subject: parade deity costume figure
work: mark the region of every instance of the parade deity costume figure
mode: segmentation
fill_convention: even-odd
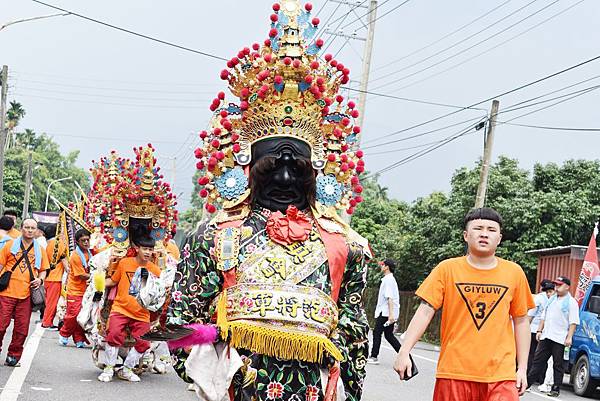
[[[318,54],[324,42],[314,37],[319,20],[311,17],[311,5],[289,0],[274,4],[269,37],[264,44],[242,49],[220,74],[239,103],[227,103],[221,91],[209,107],[214,113],[211,131],[199,133],[204,142],[195,152],[201,172],[199,182],[207,213],[217,213],[186,240],[174,284],[167,328],[213,324],[219,328],[220,342],[202,345],[191,335],[177,341],[175,369],[187,382],[194,382],[200,399],[245,401],[264,400],[360,400],[367,356],[367,322],[361,304],[366,272],[365,263],[369,256],[368,244],[339,217],[338,210],[352,211],[362,201],[359,174],[364,171],[362,152],[355,147],[360,129],[352,123],[358,115],[353,102],[346,102],[338,93],[340,86],[348,82],[348,69],[328,55],[321,59]]]
[[[168,294],[166,289],[171,288],[176,268],[176,260],[167,253],[166,246],[174,231],[177,218],[176,201],[169,184],[164,182],[155,158],[153,146],[149,146],[134,148],[135,160],[118,157],[115,152],[95,163],[91,171],[94,182],[88,197],[86,216],[89,225],[93,227],[94,246],[97,253],[90,259],[89,266],[91,279],[83,298],[82,310],[77,319],[91,342],[94,362],[101,369],[105,367],[105,356],[103,352],[106,346],[107,322],[116,293],[116,287],[111,291],[105,291],[105,277],[110,275],[120,259],[134,255],[130,238],[135,226],[141,225],[148,230],[151,237],[156,241],[154,262],[162,271],[159,277],[150,276],[142,290],[137,286],[136,299],[144,308],[153,312],[151,324],[156,324]],[[154,343],[144,363],[151,363],[150,370],[158,365],[159,374],[165,372],[164,364],[170,358],[165,344]],[[119,351],[119,355],[124,359],[133,343],[133,338],[128,336],[123,347]]]

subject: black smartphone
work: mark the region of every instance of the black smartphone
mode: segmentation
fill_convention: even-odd
[[[410,375],[405,375],[403,380],[406,381],[408,381],[419,373],[418,369],[411,355],[409,353],[409,357],[411,362],[411,371]]]

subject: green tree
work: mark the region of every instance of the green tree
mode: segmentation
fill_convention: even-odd
[[[18,125],[20,121],[26,114],[25,110],[20,103],[15,101],[11,101],[8,109],[6,113],[6,127],[8,131],[7,134],[7,138],[5,146],[5,150],[9,149],[10,147],[14,146],[14,130]]]

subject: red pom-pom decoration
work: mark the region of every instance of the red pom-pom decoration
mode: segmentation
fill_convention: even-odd
[[[353,131],[355,134],[359,134],[361,131],[361,130],[360,126],[355,126],[353,127]]]
[[[249,95],[249,89],[247,88],[242,88],[240,92],[240,96],[242,99],[246,99]]]
[[[328,161],[333,162],[335,162],[336,158],[335,154],[329,154],[328,157]]]
[[[363,192],[363,187],[360,185],[356,185],[354,188],[354,192],[359,194]]]
[[[236,142],[238,141],[240,136],[238,135],[240,134],[234,133],[231,136],[231,141],[235,143]]]
[[[204,176],[198,179],[198,183],[201,185],[205,185],[209,183],[210,179],[206,176]]]
[[[326,54],[324,57],[325,61],[329,62],[331,61],[333,57],[332,54]]]
[[[273,22],[277,22],[278,20],[278,16],[275,14],[271,14],[270,16],[270,20]]]
[[[225,154],[222,152],[220,151],[216,153],[215,156],[217,160],[223,160],[225,158]]]
[[[350,123],[350,119],[346,117],[342,118],[341,122],[343,126],[348,126]]]
[[[295,68],[299,68],[301,64],[300,60],[296,59],[293,62],[293,67]]]
[[[358,158],[362,158],[364,156],[364,152],[361,150],[357,150],[355,153],[355,154]]]
[[[357,166],[356,168],[356,172],[359,173],[365,172],[364,171],[364,166]]]
[[[208,191],[205,189],[203,189],[199,191],[199,196],[203,198],[206,198],[208,195]]]
[[[201,131],[199,135],[201,139],[205,139],[208,135],[208,133],[207,132],[203,130],[204,131]]]
[[[224,118],[228,116],[228,111],[226,110],[221,110],[219,114],[220,114],[220,116]]]
[[[310,63],[310,68],[313,69],[318,69],[319,67],[319,62],[315,60]]]
[[[220,146],[220,141],[217,139],[213,139],[211,142],[211,146],[215,148],[219,148]],[[215,131],[217,130],[216,128]]]
[[[264,60],[268,63],[270,63],[272,61],[272,57],[271,53],[268,53],[264,55]]]
[[[352,215],[354,213],[354,209],[352,208],[348,208],[346,211],[347,214]]]
[[[274,28],[272,28],[269,32],[269,37],[273,38],[277,36],[278,32],[278,30]]]
[[[351,181],[351,183],[353,186],[358,184],[360,182],[358,177],[356,176],[352,176]]]
[[[336,67],[338,65],[338,61],[336,60],[332,60],[328,63],[333,67]]]
[[[216,207],[213,204],[207,203],[205,207],[208,212],[210,213],[214,213],[216,211]]]
[[[311,11],[313,7],[311,3],[306,3],[305,6],[305,10],[309,12]]]
[[[283,77],[279,75],[277,75],[276,77],[275,75],[274,81],[276,84],[280,84],[283,83]]]
[[[315,42],[316,46],[320,48],[324,45],[324,40],[320,38],[318,38]]]
[[[357,118],[359,117],[359,113],[358,110],[354,110],[356,109],[352,110],[352,112],[350,113],[353,118]]]
[[[356,196],[355,199],[357,203],[362,203],[363,201],[364,200],[362,196]]]
[[[291,65],[292,61],[293,60],[289,57],[285,57],[283,60],[283,63],[288,66]]]
[[[245,101],[240,102],[240,109],[244,111],[245,110],[247,110],[249,106],[248,102],[244,100]]]
[[[198,157],[198,159],[203,157],[203,153],[202,149],[198,148],[197,147],[194,151],[194,154],[197,159]]]
[[[314,26],[318,26],[320,22],[320,19],[316,17],[311,20],[313,21],[311,21]]]
[[[252,46],[253,50],[258,51],[260,47],[261,46],[257,43],[254,43]]]
[[[223,80],[225,80],[229,77],[229,73],[230,74],[228,70],[222,70],[220,74],[220,78]]]
[[[236,153],[240,152],[241,148],[242,147],[238,144],[236,143],[232,146],[232,150],[235,154]]]
[[[309,75],[307,75],[304,79],[305,82],[310,85],[311,83],[312,85],[313,80],[313,76]]]
[[[264,46],[269,47],[271,46],[271,42],[270,39],[265,39],[263,43],[264,43]]]
[[[339,95],[336,96],[336,100],[339,104],[340,103],[344,100],[343,96]]]
[[[345,75],[344,75],[341,80],[341,83],[344,84],[348,83],[349,81],[349,77]]]
[[[274,3],[272,7],[273,11],[278,12],[280,9],[280,4],[278,3]]]
[[[225,99],[225,93],[221,91],[221,93],[220,91],[217,95],[218,99],[223,100]]]
[[[347,108],[354,109],[355,107],[356,106],[354,101],[349,101],[347,105],[349,107]]]
[[[199,170],[202,170],[205,166],[203,162],[202,161],[198,161],[196,164],[196,168]]]

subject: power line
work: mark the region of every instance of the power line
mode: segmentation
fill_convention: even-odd
[[[427,131],[422,132],[417,134],[381,143],[375,145],[365,146],[361,148],[364,150],[371,149],[396,143],[402,142],[432,134],[450,128],[466,124],[464,123],[472,122],[477,120],[481,121],[481,117],[476,117],[441,127]]]
[[[456,47],[457,46],[462,44],[474,37],[480,34],[493,27],[536,2],[537,0],[533,0],[528,3],[514,11],[488,25],[482,29],[470,35],[465,38],[455,42],[449,46],[442,49],[431,55],[402,68],[373,79],[371,82],[374,82],[396,74],[414,66],[418,65],[447,51]]]
[[[377,71],[387,67],[394,64],[431,47],[451,36],[457,33],[470,26],[474,23],[478,21],[502,7],[508,3],[513,0],[507,0],[483,14],[479,16],[458,28],[433,42],[432,42],[427,45],[415,50],[410,53],[374,69],[373,71]]]
[[[105,22],[89,17],[43,2],[39,0],[31,0],[37,3],[51,8],[65,12],[77,17],[114,29],[156,42],[186,51],[212,58],[220,60],[227,61],[227,59],[216,55],[194,49],[156,38],[127,29],[119,27],[115,25]]]
[[[593,62],[600,59],[600,55],[596,56],[543,77],[496,95],[474,103],[461,109],[456,110],[434,118],[411,126],[385,135],[367,142],[376,142],[388,137],[397,135],[408,131],[431,123],[479,105],[490,101],[496,98],[504,96],[521,90],[565,73]]]
[[[426,77],[403,86],[395,89],[396,90],[400,90],[408,88],[420,83],[424,82],[430,79],[452,70],[473,60],[480,57],[505,44],[525,34],[551,20],[583,2],[585,0],[580,0],[580,1],[553,15],[542,21],[523,31],[518,34],[511,37],[495,45],[490,48],[445,69],[430,75]]]
[[[444,103],[428,101],[397,96],[393,95],[375,92],[369,91],[364,91],[360,89],[357,89],[346,86],[342,86],[341,89],[345,89],[351,91],[362,93],[364,93],[375,96],[382,97],[410,102],[445,107],[463,109],[465,106],[461,106]],[[471,107],[468,109],[479,110],[485,110],[480,108],[475,108]]]
[[[589,128],[567,127],[563,127],[545,126],[525,124],[514,123],[504,122],[499,122],[502,124],[522,127],[529,128],[546,130],[565,131],[588,132],[600,132],[600,128]]]
[[[342,29],[345,29],[350,26],[356,22],[361,21],[364,17],[368,17],[370,14],[384,5],[391,0],[384,0],[383,2],[379,4],[372,10],[370,10],[365,14],[361,16],[349,23],[343,26]]]
[[[398,148],[390,150],[381,151],[375,152],[365,152],[366,155],[371,156],[386,154],[395,153],[407,150],[417,149],[420,148],[434,144],[438,144],[444,140],[442,139],[421,144],[407,147]],[[474,131],[469,134],[472,134],[476,132],[477,131]]]
[[[161,90],[145,89],[104,87],[84,85],[80,85],[64,83],[59,83],[52,81],[45,81],[22,79],[17,79],[17,82],[22,82],[38,84],[49,86],[62,87],[66,87],[107,91],[127,92],[148,93],[175,94],[180,95],[187,94],[191,94],[196,95],[203,94],[214,95],[215,91],[173,91]]]
[[[376,19],[372,22],[375,22],[391,13],[396,10],[410,1],[411,0],[406,0],[389,10],[383,14],[375,18]]]
[[[360,2],[353,6],[351,6],[351,11],[353,11],[359,8],[360,7],[369,0],[364,0]],[[333,21],[330,23],[333,24],[341,20],[346,18],[348,14],[344,14]]]
[[[506,109],[497,114],[502,114],[511,112],[519,110],[526,108],[537,106],[537,105],[547,103],[558,99],[562,99],[569,96],[583,92],[587,93],[588,91],[593,90],[600,88],[600,85],[596,85],[594,86],[588,87],[561,95],[540,101],[528,104],[523,105],[521,101],[519,106],[510,106]]]
[[[450,60],[455,58],[464,53],[492,39],[534,16],[557,3],[560,0],[554,0],[553,2],[532,13],[518,21],[486,38],[479,41],[474,44],[440,60],[428,66],[379,86],[373,89],[376,89],[397,83],[426,71]],[[439,52],[435,54],[401,69],[395,71],[377,79],[380,79],[394,75],[407,69],[422,63],[423,62],[432,58],[441,53]],[[455,45],[462,43],[458,41]],[[533,0],[534,2],[538,0]]]
[[[199,107],[203,104],[211,100],[205,99],[176,99],[160,97],[161,98],[153,97],[141,97],[118,95],[114,95],[100,94],[77,92],[56,90],[54,89],[34,88],[30,87],[20,86],[16,88],[19,89],[29,90],[46,93],[52,93],[72,95],[93,97],[115,99],[137,100],[148,101],[158,101],[186,103],[196,103]]]
[[[141,142],[162,143],[167,144],[181,144],[181,142],[173,141],[157,140],[153,140],[146,138],[131,138],[125,135],[118,137],[109,137],[104,135],[100,136],[78,135],[67,134],[59,133],[60,134],[52,133],[43,133],[46,135],[52,137],[62,137],[73,138],[98,141],[96,140],[105,140],[118,141],[138,143]]]
[[[138,104],[127,103],[113,102],[107,102],[87,100],[69,99],[57,97],[45,96],[36,95],[27,93],[23,93],[19,91],[14,93],[15,96],[20,96],[43,99],[70,102],[79,103],[83,103],[100,104],[118,106],[124,106],[144,108],[173,109],[186,109],[199,110],[201,106],[162,105]]]

